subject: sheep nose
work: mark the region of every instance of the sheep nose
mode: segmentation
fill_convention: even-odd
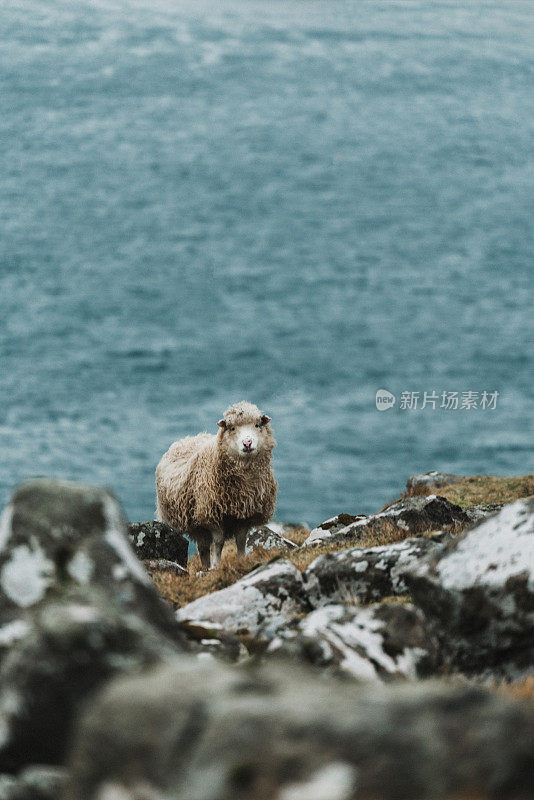
[[[252,440],[250,439],[243,441],[243,445],[245,449],[250,449],[252,446]]]

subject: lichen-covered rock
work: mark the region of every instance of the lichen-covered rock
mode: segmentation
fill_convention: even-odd
[[[13,771],[29,763],[62,764],[73,719],[84,700],[101,684],[120,672],[137,671],[143,667],[176,657],[181,651],[174,640],[168,639],[138,616],[110,601],[108,596],[96,586],[65,592],[59,600],[45,600],[24,618],[25,630],[19,630],[0,667],[0,771]]]
[[[252,529],[247,535],[246,546],[246,554],[252,553],[257,549],[263,550],[278,549],[294,549],[298,546],[292,541],[283,536],[282,534],[273,530],[270,525],[264,525]]]
[[[326,540],[334,536],[339,532],[345,530],[354,523],[363,521],[368,519],[367,515],[354,515],[346,513],[342,513],[325,521],[311,530],[309,535],[303,545],[304,546]]]
[[[490,516],[499,511],[503,508],[503,504],[490,503],[492,504],[480,504],[464,508],[464,510],[471,523],[477,522]]]
[[[330,603],[342,603],[356,600],[363,603],[375,602],[392,595],[401,595],[407,593],[407,585],[403,577],[403,572],[439,546],[439,542],[421,537],[413,537],[396,543],[368,548],[357,547],[321,555],[312,562],[304,572],[304,583],[310,605],[317,607]]]
[[[157,521],[148,521],[139,523],[128,523],[127,528],[128,536],[138,558],[144,560],[164,560],[174,562],[183,567],[187,567],[189,542],[185,537],[165,523]]]
[[[391,603],[360,608],[353,606],[327,605],[309,614],[292,628],[280,631],[268,645],[266,655],[282,655],[308,662],[327,671],[365,680],[386,680],[422,677],[435,673],[439,663],[437,639],[432,633],[421,611],[410,605]]]
[[[0,800],[57,800],[61,795],[66,782],[67,775],[65,769],[44,765],[33,765],[22,770],[17,777],[5,775],[0,775]]]
[[[414,600],[434,623],[442,639],[442,647],[456,667],[466,673],[493,676],[517,677],[533,669],[534,656],[534,498],[526,498],[506,506],[498,513],[485,519],[453,539],[421,561],[408,567],[403,574]]]
[[[409,491],[419,487],[424,487],[436,489],[447,485],[461,482],[465,480],[465,476],[460,476],[433,470],[426,473],[412,476],[407,480],[406,489]]]
[[[502,800],[526,800],[534,795],[534,710],[468,685],[445,685],[434,682],[364,683],[329,681],[297,665],[268,663],[259,672],[184,660],[146,676],[114,682],[90,705],[77,731],[70,763],[71,777],[64,800],[156,797],[177,800],[324,800],[405,800],[443,800],[453,798],[486,797]]]
[[[218,623],[227,631],[240,634],[254,636],[261,630],[267,635],[286,624],[295,616],[309,610],[301,574],[294,564],[286,560],[276,560],[259,567],[229,587],[204,596],[176,611],[177,620],[186,622],[207,621]]]
[[[370,516],[357,518],[340,528],[337,524],[330,528],[324,527],[327,523],[311,531],[303,546],[309,546],[325,541],[358,540],[389,523],[409,535],[431,530],[438,530],[445,526],[465,525],[469,522],[469,518],[463,509],[443,497],[435,495],[409,497],[394,503],[381,512]]]
[[[46,598],[61,592],[67,587],[99,586],[115,603],[140,615],[169,634],[177,629],[172,613],[159,597],[145,569],[134,553],[128,540],[122,511],[116,499],[108,490],[67,482],[39,479],[28,482],[17,489],[10,504],[4,509],[0,525],[0,625],[0,646],[17,633],[18,619],[23,617],[25,610],[33,608]]]

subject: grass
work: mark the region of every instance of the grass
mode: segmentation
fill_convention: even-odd
[[[233,542],[225,543],[221,568],[201,574],[198,554],[192,557],[188,563],[189,577],[176,576],[171,573],[154,571],[152,577],[161,596],[175,608],[181,607],[203,596],[231,585],[257,567],[279,557],[288,559],[302,571],[319,555],[336,552],[355,546],[364,548],[401,541],[410,535],[396,526],[389,520],[383,520],[381,525],[360,539],[324,542],[312,547],[301,549],[258,550],[242,558],[238,558]],[[451,502],[464,507],[472,505],[494,503],[509,503],[519,498],[534,494],[534,474],[516,477],[504,478],[489,476],[466,477],[463,481],[434,490],[424,487],[405,493],[403,497],[435,493],[448,498]],[[310,531],[302,526],[296,526],[283,535],[300,545],[307,537]],[[432,530],[417,535],[425,536],[432,535]],[[452,532],[458,532],[461,528],[457,528]]]
[[[407,497],[419,495],[437,494],[447,498],[451,502],[463,507],[468,507],[473,505],[498,503],[503,504],[510,503],[519,498],[534,495],[534,474],[512,477],[480,476],[465,477],[461,482],[449,484],[437,489],[425,487],[416,487],[405,492],[401,497]]]

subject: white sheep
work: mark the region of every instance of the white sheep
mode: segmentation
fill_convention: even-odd
[[[261,412],[254,404],[243,401],[228,408],[218,425],[220,430],[215,434],[203,433],[174,442],[161,459],[156,469],[157,519],[168,524],[197,543],[203,569],[210,569],[210,549],[212,552],[211,567],[220,567],[223,546],[226,539],[235,538],[238,556],[245,555],[246,535],[253,526],[266,523],[274,512],[277,489],[271,466],[272,451],[275,445],[269,417]]]

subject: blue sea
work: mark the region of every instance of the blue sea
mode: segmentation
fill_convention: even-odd
[[[174,439],[204,430],[216,432],[216,422],[230,403],[247,398],[272,416],[276,436],[275,471],[280,486],[277,519],[317,523],[338,512],[372,512],[399,493],[409,475],[435,468],[460,473],[520,474],[532,471],[534,197],[534,5],[533,1],[258,0],[1,0],[0,5],[0,501],[4,504],[17,482],[40,474],[112,486],[132,520],[153,517],[155,464]],[[382,388],[396,396],[392,408],[377,411],[374,395]],[[441,408],[444,392],[458,392],[458,408]]]

